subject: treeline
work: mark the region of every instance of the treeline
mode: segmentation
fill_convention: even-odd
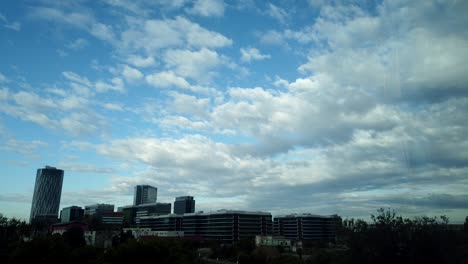
[[[393,264],[398,263],[409,263],[407,264],[420,263],[428,264],[435,263],[468,263],[468,216],[463,226],[449,225],[449,220],[446,216],[434,217],[426,217],[404,218],[397,215],[395,211],[380,209],[377,215],[371,215],[371,224],[361,220],[350,219],[344,220],[339,236],[342,244],[349,248],[346,252],[348,261],[347,263],[389,263]]]
[[[449,224],[449,219],[445,216],[429,217],[403,218],[391,210],[380,209],[377,215],[371,215],[371,221],[367,222],[359,219],[345,219],[339,227],[337,243],[333,245],[318,243],[297,253],[284,252],[282,248],[256,248],[253,241],[242,241],[232,246],[225,246],[212,242],[207,244],[181,239],[153,239],[137,241],[129,234],[122,234],[113,240],[112,247],[106,250],[88,246],[87,247],[81,229],[72,229],[62,235],[54,235],[38,236],[31,240],[25,239],[31,236],[31,228],[26,222],[15,219],[0,218],[0,263],[7,263],[123,263],[214,263],[209,260],[223,260],[241,264],[290,264],[301,263],[336,264],[355,263],[364,264],[368,263],[415,264],[468,263],[468,217],[463,225],[455,226]]]

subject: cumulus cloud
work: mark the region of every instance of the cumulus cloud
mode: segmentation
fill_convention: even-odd
[[[121,105],[113,103],[104,103],[103,106],[105,108],[112,111],[117,111],[121,112],[125,110],[124,109]]]
[[[127,60],[128,63],[134,65],[132,66],[143,68],[152,66],[156,63],[153,57],[143,57],[136,55],[132,55],[128,57]]]
[[[211,83],[220,66],[235,68],[218,48],[232,46],[233,40],[182,17],[159,19],[127,18],[125,32],[109,37],[118,38],[117,48],[126,64],[116,70],[127,80],[143,79],[151,86],[170,89],[155,91],[164,95],[157,98],[145,98],[135,109],[125,108],[158,128],[158,132],[146,131],[120,138],[105,138],[96,146],[82,145],[104,157],[145,168],[130,175],[117,175],[112,178],[110,190],[128,195],[131,186],[141,182],[154,183],[171,195],[190,192],[208,204],[216,198],[220,207],[224,204],[250,209],[296,212],[337,213],[356,216],[367,215],[375,208],[389,206],[409,214],[446,209],[457,218],[466,204],[466,174],[468,170],[468,139],[466,131],[468,102],[467,77],[464,71],[467,58],[466,3],[382,1],[373,12],[341,1],[310,1],[320,12],[311,24],[301,28],[271,29],[259,35],[261,43],[285,45],[304,55],[297,65],[297,77],[288,72],[259,85],[239,87],[229,78],[221,83]],[[100,115],[84,110],[90,103],[77,95],[112,90],[124,92],[123,80],[118,77],[96,82],[74,72],[63,72],[76,96],[70,96],[55,88],[50,89],[45,97],[30,91],[0,90],[0,111],[19,119],[81,135],[103,130],[106,124]],[[83,29],[91,30],[94,19],[71,12],[67,18],[48,9],[51,16],[78,27],[77,21],[83,21]],[[241,48],[241,61],[248,62],[272,57],[255,48]],[[268,11],[286,26],[288,18],[285,11],[270,3]],[[96,104],[108,110],[121,111],[121,105],[106,102]],[[144,76],[138,68],[156,66],[155,58],[160,65],[147,69],[153,73]],[[193,85],[189,82],[204,82],[211,86]],[[97,171],[101,169],[93,167],[80,170]],[[82,146],[79,141],[69,146]],[[176,92],[169,88],[183,88]]]
[[[207,29],[202,27],[198,24],[192,22],[185,18],[179,16],[174,19],[152,20],[135,20],[130,23],[129,28],[121,34],[121,47],[124,49],[145,50],[148,54],[152,54],[159,49],[173,47],[182,47],[186,45],[196,48],[204,47],[211,48],[218,48],[228,46],[232,44],[232,40],[219,33]]]
[[[31,122],[41,126],[45,128],[57,131],[61,130],[73,136],[81,136],[101,132],[106,125],[103,117],[88,108],[88,99],[74,95],[58,98],[42,97],[36,93],[23,91],[15,92],[11,92],[6,89],[1,89],[0,96],[2,103],[0,106],[0,111],[6,114],[24,121]],[[78,77],[72,74],[68,76]]]
[[[195,80],[204,81],[209,80],[214,74],[213,70],[224,62],[223,59],[216,51],[210,50],[206,48],[203,48],[197,51],[183,50],[168,50],[164,55],[163,59],[168,67],[172,69],[176,73],[182,77],[191,78]]]
[[[47,148],[49,144],[46,142],[40,140],[24,141],[19,140],[15,139],[9,139],[5,141],[0,145],[0,149],[12,153],[16,153],[28,158],[36,158],[36,160],[39,156],[39,152],[44,148]]]
[[[164,71],[159,73],[151,74],[146,76],[146,81],[151,85],[155,87],[160,87],[164,88],[171,87],[177,87],[187,89],[191,86],[190,85],[183,77],[177,76],[174,72],[170,71]]]
[[[214,16],[216,17],[223,16],[225,7],[224,0],[197,0],[193,2],[193,7],[187,10],[188,13],[207,17]]]
[[[97,21],[90,13],[82,10],[77,10],[71,7],[70,10],[66,10],[55,7],[40,6],[31,8],[30,16],[34,18],[57,23],[61,23],[67,25],[83,30],[87,32],[98,39],[110,42],[113,42],[115,39],[115,35],[112,26],[108,25],[102,23]]]
[[[256,48],[242,48],[240,49],[241,55],[241,60],[245,62],[250,62],[253,60],[262,60],[267,59],[272,57],[268,54],[261,54],[261,52]]]
[[[96,91],[100,93],[104,93],[110,91],[116,91],[121,93],[125,92],[125,89],[124,84],[122,79],[117,77],[115,77],[110,80],[110,83],[102,81],[98,81],[95,83],[95,87]]]
[[[131,67],[127,65],[124,65],[123,67],[122,74],[127,81],[130,82],[134,82],[139,80],[143,78],[144,75],[137,69]]]

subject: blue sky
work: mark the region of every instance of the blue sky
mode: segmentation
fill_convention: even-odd
[[[322,1],[318,0],[300,1],[224,1],[220,0],[132,1],[128,0],[76,1],[1,1],[0,7],[0,159],[2,166],[0,193],[0,213],[28,219],[36,169],[48,164],[66,170],[61,207],[106,202],[119,206],[132,203],[133,185],[150,184],[159,187],[159,201],[172,202],[179,195],[195,195],[198,210],[234,209],[270,211],[274,214],[291,212],[325,214],[337,213],[346,217],[366,217],[380,207],[390,207],[405,215],[448,215],[452,221],[463,221],[468,207],[468,114],[468,78],[466,63],[468,59],[468,4],[463,1]]]

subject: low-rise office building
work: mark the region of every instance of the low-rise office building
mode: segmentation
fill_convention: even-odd
[[[299,241],[311,241],[332,242],[336,242],[336,231],[337,227],[341,221],[341,218],[337,215],[333,215],[325,216],[309,214],[289,214],[291,215],[275,216],[274,221],[274,235],[284,237],[288,239]]]
[[[167,215],[171,213],[171,203],[155,203],[153,204],[142,204],[136,206],[132,205],[120,207],[118,208],[118,212],[122,212],[124,216],[124,223],[128,226],[133,226],[137,224],[136,219],[147,216],[163,215]]]
[[[137,217],[136,223],[139,228],[148,228],[154,231],[183,231],[186,238],[202,240],[210,240],[219,241],[227,244],[239,241],[245,239],[254,239],[256,235],[272,235],[272,217],[270,213],[260,212],[253,212],[226,210],[219,210],[219,211],[203,213],[205,212],[190,213],[181,215],[169,215],[153,216]]]
[[[270,213],[262,212],[254,212],[227,210],[220,210],[218,211],[205,213],[201,212],[186,214],[183,215],[183,219],[182,230],[184,231],[185,237],[195,237],[204,240],[210,240],[219,241],[225,243],[231,243],[246,239],[254,239],[256,235],[272,235],[272,217]]]
[[[89,216],[98,216],[98,217],[103,213],[115,212],[114,211],[114,205],[110,204],[93,204],[95,205],[91,205],[85,206],[84,215]]]
[[[124,228],[123,231],[124,233],[131,232],[132,236],[136,239],[151,237],[172,238],[177,238],[184,237],[184,232],[182,231],[155,231],[150,228]]]
[[[137,217],[136,220],[136,225],[140,228],[148,228],[154,231],[183,231],[182,226],[183,217],[179,215],[170,214],[172,215],[149,216]]]

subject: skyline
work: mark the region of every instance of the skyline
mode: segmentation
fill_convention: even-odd
[[[117,207],[132,204],[133,186],[146,184],[158,187],[158,200],[172,203],[174,197],[189,195],[197,198],[197,211],[225,209],[296,213],[337,214],[343,217],[365,217],[380,207],[389,207],[406,216],[447,214],[452,222],[462,222],[468,213],[468,77],[465,66],[468,59],[468,3],[461,1],[286,1],[191,1],[185,0],[156,2],[117,0],[59,2],[51,0],[0,2],[0,145],[0,157],[4,172],[0,186],[0,214],[29,219],[36,170],[46,164],[65,170],[61,207],[109,202]]]

